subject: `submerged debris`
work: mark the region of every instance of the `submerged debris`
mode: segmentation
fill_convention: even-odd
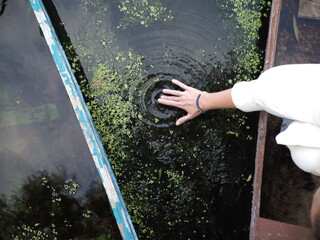
[[[300,42],[299,39],[299,32],[296,19],[295,15],[293,15],[293,28],[295,37],[298,42]]]

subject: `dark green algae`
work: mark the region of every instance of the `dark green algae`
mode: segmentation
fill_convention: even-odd
[[[252,167],[252,160],[255,143],[255,126],[256,115],[244,114],[236,110],[221,110],[208,113],[178,128],[171,124],[165,127],[156,127],[159,119],[153,118],[154,125],[142,120],[149,114],[140,110],[137,98],[131,92],[142,90],[132,88],[136,80],[147,81],[148,69],[144,63],[146,57],[135,53],[134,49],[123,50],[118,46],[115,32],[104,27],[102,17],[111,7],[103,1],[83,1],[84,16],[88,18],[87,28],[96,28],[94,38],[85,35],[72,46],[65,44],[66,52],[75,51],[80,58],[70,57],[75,73],[80,59],[86,75],[80,75],[79,79],[84,82],[82,89],[96,126],[116,175],[119,185],[137,232],[141,239],[223,239],[246,239],[248,232]],[[264,1],[223,1],[218,0],[217,4],[225,16],[223,22],[224,26],[230,33],[228,40],[233,47],[223,60],[215,62],[202,83],[198,86],[207,91],[217,91],[230,87],[237,81],[251,80],[257,76],[262,69],[263,52],[258,48],[259,34],[264,16],[261,11],[271,4]],[[169,22],[174,20],[174,13],[160,1],[156,1],[156,6],[150,1],[126,1],[116,3],[123,17],[117,26],[124,29],[139,25],[147,28],[157,21]],[[89,14],[95,7],[99,10],[93,18]],[[177,118],[185,113],[174,110]],[[144,15],[150,15],[149,20],[141,21]],[[140,6],[144,6],[138,13],[134,12]],[[198,49],[206,56],[205,50]],[[155,10],[160,12],[152,14]]]

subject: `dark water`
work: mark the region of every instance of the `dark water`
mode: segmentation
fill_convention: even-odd
[[[112,164],[124,198],[140,239],[247,239],[250,215],[252,166],[255,147],[255,124],[256,115],[244,115],[235,110],[212,112],[178,128],[174,126],[175,120],[184,113],[179,110],[159,105],[156,100],[164,87],[174,88],[170,82],[173,77],[195,87],[208,91],[216,91],[232,86],[233,81],[253,79],[261,68],[261,53],[257,47],[260,43],[258,37],[255,38],[248,34],[255,29],[255,23],[260,21],[260,2],[248,5],[241,1],[235,6],[228,1],[201,0],[167,1],[60,1],[46,3],[70,59],[73,63],[80,82],[90,82],[89,87],[84,87],[84,92],[97,127]],[[258,27],[253,34],[258,34]]]
[[[184,113],[176,109],[160,106],[156,101],[164,87],[174,88],[169,80],[175,78],[202,90],[215,91],[230,87],[235,81],[255,78],[261,68],[261,51],[257,48],[259,28],[255,28],[260,19],[260,1],[248,5],[243,0],[234,5],[231,1],[209,0],[163,0],[147,1],[113,0],[82,1],[56,0],[44,2],[83,90],[100,135],[112,164],[124,198],[140,239],[248,239],[250,213],[253,154],[255,149],[255,125],[256,115],[246,115],[234,110],[214,111],[180,127],[174,127],[175,120]],[[68,131],[60,126],[59,140],[69,158],[83,164],[81,159],[88,159],[82,149],[78,151],[65,146],[69,140],[74,144],[80,144],[78,139],[63,135],[70,131],[69,125],[77,126],[70,121],[66,123]],[[8,24],[10,2],[0,21]],[[43,40],[36,26],[30,37]],[[49,97],[53,87],[41,88],[40,92]],[[55,105],[70,111],[67,102]],[[11,37],[20,32],[11,32],[10,26],[7,35]],[[60,86],[58,101],[62,101],[62,86]],[[63,155],[61,149],[49,151]],[[26,58],[20,58],[21,64],[26,64]],[[75,163],[69,172],[77,171]],[[108,230],[108,224],[97,224]],[[16,54],[27,54],[21,50],[17,50]],[[11,69],[13,64],[8,63],[6,70]],[[48,149],[53,149],[51,140],[50,144],[46,145]],[[11,43],[12,48],[23,45]],[[90,177],[98,178],[92,171]],[[113,236],[105,239],[121,239]],[[46,62],[41,58],[41,66]],[[32,82],[37,81],[32,74]],[[16,60],[18,55],[11,54]],[[20,72],[31,71],[27,68]],[[89,173],[92,166],[87,166]],[[29,160],[34,165],[35,160]],[[68,114],[60,115],[72,117]]]
[[[107,237],[120,238],[101,183],[88,148],[53,60],[28,1],[13,0],[8,2],[0,17],[0,101],[0,200],[0,239],[95,239],[99,237]]]
[[[53,5],[46,3],[52,16],[56,21],[56,27],[61,34],[61,39],[77,71],[78,77],[92,83],[90,87],[84,89],[93,116],[115,171],[120,187],[140,239],[247,239],[250,214],[252,158],[255,145],[254,136],[254,116],[244,115],[236,111],[215,111],[178,128],[174,126],[175,120],[184,113],[178,110],[158,105],[156,101],[164,87],[173,88],[169,80],[175,78],[193,86],[208,91],[216,91],[231,86],[234,80],[253,79],[261,64],[247,67],[248,56],[246,52],[259,55],[259,51],[253,47],[257,42],[242,34],[248,34],[242,29],[236,29],[237,23],[230,16],[228,2],[210,1],[188,1],[53,1]],[[257,9],[257,6],[243,6],[237,8]]]

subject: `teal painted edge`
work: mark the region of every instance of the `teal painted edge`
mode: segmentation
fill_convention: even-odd
[[[58,70],[73,107],[93,158],[96,167],[105,189],[122,237],[125,240],[136,240],[138,238],[129,215],[125,204],[121,194],[113,171],[104,149],[103,145],[92,120],[90,113],[87,108],[81,92],[71,68],[64,51],[54,29],[50,19],[41,0],[30,0],[30,2],[38,22],[41,28]]]

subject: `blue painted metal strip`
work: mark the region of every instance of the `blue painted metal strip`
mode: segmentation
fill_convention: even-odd
[[[90,114],[87,108],[81,92],[64,51],[59,41],[49,17],[41,0],[30,0],[30,2],[38,22],[41,28],[58,70],[71,102],[92,155],[96,167],[105,189],[120,231],[123,239],[128,240],[134,240],[138,239],[134,228],[118,186],[116,179],[98,134],[95,128]]]

